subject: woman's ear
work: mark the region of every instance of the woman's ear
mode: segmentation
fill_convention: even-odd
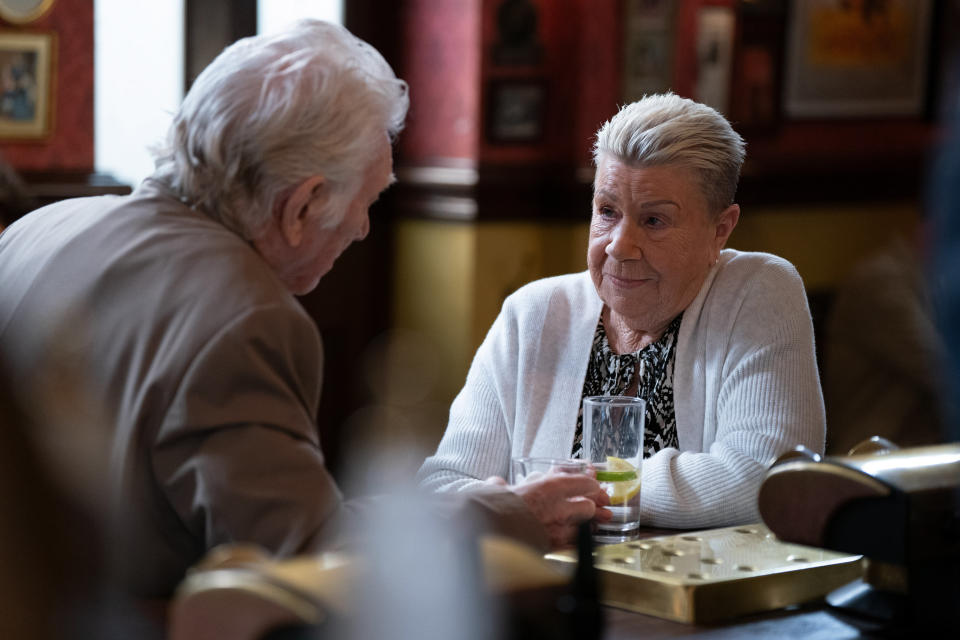
[[[298,247],[303,239],[311,208],[323,203],[327,196],[327,183],[324,176],[318,174],[306,179],[296,186],[287,198],[280,205],[277,213],[280,232],[286,243],[291,247]]]
[[[731,233],[738,223],[740,212],[740,207],[736,204],[732,204],[717,216],[715,224],[716,233],[715,240],[715,247],[718,254],[724,247]]]

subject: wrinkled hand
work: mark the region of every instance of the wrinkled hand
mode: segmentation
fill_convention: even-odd
[[[578,523],[595,518],[600,521],[608,521],[612,516],[611,512],[603,507],[609,504],[609,498],[592,476],[583,474],[549,473],[540,478],[520,485],[506,487],[521,497],[537,520],[543,525],[549,537],[551,547],[556,548],[568,545],[575,539]],[[487,483],[506,486],[506,482],[501,477],[488,478]]]

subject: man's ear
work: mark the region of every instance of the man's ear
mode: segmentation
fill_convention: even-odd
[[[312,207],[321,206],[327,197],[327,184],[323,175],[315,175],[301,182],[279,206],[278,217],[279,229],[286,243],[291,247],[299,246],[303,238],[305,227]]]
[[[724,247],[731,233],[738,223],[740,212],[740,207],[736,204],[732,204],[717,216],[715,224],[716,231],[715,242],[715,247],[718,254]]]

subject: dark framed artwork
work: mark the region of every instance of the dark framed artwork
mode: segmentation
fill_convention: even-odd
[[[676,12],[676,0],[627,0],[624,4],[623,91],[624,101],[628,103],[638,100],[646,95],[665,92],[670,89],[673,80]]]
[[[785,115],[797,118],[874,116],[920,116],[925,107],[929,34],[932,20],[932,0],[874,0],[870,2],[851,2],[840,0],[807,0],[793,3],[789,14],[783,106]]]
[[[51,96],[54,50],[54,35],[49,33],[36,33],[0,31],[0,139],[43,139],[49,136],[51,129],[53,100]]]
[[[546,98],[546,88],[542,79],[511,79],[492,80],[488,90],[487,137],[489,141],[499,143],[530,143],[542,140],[544,133]]]
[[[733,7],[721,6],[703,6],[697,12],[696,48],[697,54],[697,68],[694,97],[697,101],[709,105],[721,113],[729,114],[729,106],[736,18]]]
[[[780,123],[786,24],[786,5],[774,0],[763,0],[741,5],[737,23],[738,37],[734,53],[734,73],[732,79],[730,120],[735,122],[738,131],[749,131],[753,133],[771,133]]]

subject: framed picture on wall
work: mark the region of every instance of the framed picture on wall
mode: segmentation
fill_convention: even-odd
[[[493,143],[529,143],[541,140],[544,133],[544,115],[546,100],[546,90],[544,82],[540,79],[518,79],[513,78],[493,80],[489,86],[487,124],[487,138]]]
[[[26,24],[36,20],[45,15],[54,4],[55,0],[0,0],[0,18],[8,22],[15,24]]]
[[[807,0],[793,3],[789,17],[783,106],[785,114],[792,117],[919,116],[923,112],[926,95],[926,68],[932,16],[932,0],[875,0],[871,2],[846,2],[842,0]]]
[[[48,137],[51,129],[53,100],[51,94],[55,37],[52,33],[40,33],[0,31],[0,139],[42,139]]]
[[[675,43],[676,0],[627,0],[624,4],[623,93],[625,103],[633,102],[648,94],[664,92],[670,89],[673,79],[673,51]]]
[[[706,6],[700,8],[697,14],[697,36],[696,40],[697,68],[694,96],[697,101],[709,105],[721,113],[729,114],[729,97],[731,81],[736,17],[732,7]]]

